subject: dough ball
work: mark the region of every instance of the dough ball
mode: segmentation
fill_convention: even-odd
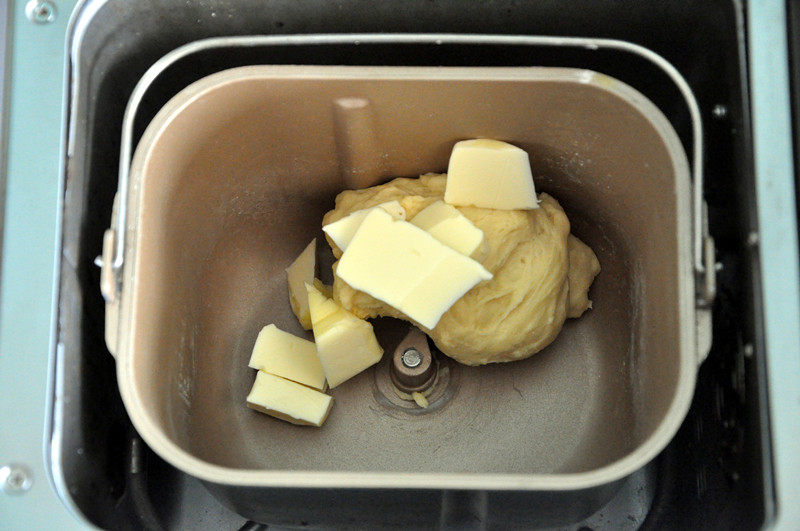
[[[460,362],[469,365],[511,361],[526,358],[541,350],[555,339],[567,317],[578,316],[591,306],[587,292],[599,269],[599,263],[590,248],[570,234],[570,225],[566,215],[556,200],[546,194],[539,194],[540,208],[528,211],[512,211],[467,207],[456,207],[484,233],[484,248],[478,261],[495,276],[477,285],[454,304],[442,317],[433,330],[423,328],[442,352]],[[324,216],[323,225],[337,220],[357,210],[374,206],[387,201],[398,200],[406,209],[408,219],[433,202],[443,197],[446,176],[429,174],[416,179],[401,178],[367,189],[341,192],[336,200],[336,208]],[[387,316],[414,321],[392,307],[364,293],[353,289],[336,275],[334,263],[334,300],[361,318]],[[341,257],[341,251],[329,241],[336,257]]]

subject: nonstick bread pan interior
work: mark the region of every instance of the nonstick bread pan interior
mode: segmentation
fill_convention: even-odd
[[[613,78],[585,70],[550,68],[474,68],[255,66],[223,71],[196,82],[174,97],[157,115],[141,138],[131,168],[124,273],[115,338],[120,390],[130,417],[143,438],[162,457],[190,474],[213,483],[248,486],[430,488],[556,490],[587,488],[622,478],[644,465],[666,445],[684,418],[693,393],[697,367],[691,237],[689,168],[681,144],[666,118],[644,96]],[[445,170],[453,142],[474,137],[498,138],[519,145],[529,153],[537,189],[555,195],[569,215],[573,232],[595,250],[603,269],[589,292],[595,307],[580,319],[568,321],[555,343],[526,361],[473,368],[449,362],[448,401],[427,413],[412,412],[384,397],[384,363],[333,390],[335,409],[322,429],[299,428],[251,411],[243,403],[254,376],[246,364],[258,330],[267,323],[304,335],[289,306],[285,269],[319,230],[322,218],[341,189],[379,184],[393,177]],[[379,319],[374,325],[387,351],[397,335],[397,322]]]

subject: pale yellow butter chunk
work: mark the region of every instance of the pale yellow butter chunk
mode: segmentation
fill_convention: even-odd
[[[317,354],[316,345],[312,342],[278,329],[273,323],[262,329],[256,340],[249,363],[249,367],[275,375],[323,391],[325,390],[325,376]]]
[[[254,384],[246,400],[248,407],[294,424],[302,425],[321,426],[327,418],[333,403],[332,397],[300,384],[262,371],[258,371]]]
[[[515,146],[501,141],[486,139],[463,140],[455,144],[449,162],[444,200],[448,204],[460,206],[473,206],[503,210],[522,210],[539,208],[527,152]]]
[[[426,231],[443,244],[466,256],[470,256],[481,246],[484,237],[483,232],[478,228],[456,208],[439,200],[426,207],[410,220],[412,224]]]
[[[387,202],[383,203],[375,207],[358,210],[339,220],[324,226],[323,230],[333,241],[340,250],[344,251],[347,247],[369,212],[375,208],[379,208],[385,211],[395,219],[406,220],[406,212],[402,205],[396,200]]]
[[[394,220],[386,213],[378,209],[369,213],[338,263],[336,274],[351,287],[386,303],[428,329],[433,329],[443,314],[466,293],[481,281],[491,279],[493,275],[479,263],[442,244],[430,234],[408,222]]]
[[[347,311],[331,299],[326,297],[312,285],[306,285],[308,296],[317,352],[329,386],[333,388],[378,362],[382,358],[383,351],[376,338],[371,324]]]
[[[304,250],[286,270],[288,279],[290,303],[292,310],[305,330],[311,330],[311,323],[308,306],[307,295],[305,287],[305,283],[312,283],[314,279],[316,263],[316,239],[313,239]]]

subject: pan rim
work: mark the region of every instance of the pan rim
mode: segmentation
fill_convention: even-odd
[[[609,483],[633,473],[655,457],[671,440],[688,412],[696,382],[694,280],[692,271],[689,163],[680,141],[668,120],[644,95],[622,82],[600,73],[584,69],[544,67],[405,67],[377,66],[363,67],[262,65],[241,67],[222,71],[203,78],[183,90],[165,105],[149,125],[137,148],[131,168],[131,176],[139,177],[146,166],[148,154],[175,117],[193,102],[229,81],[259,78],[350,79],[377,78],[382,80],[413,79],[479,81],[558,81],[588,84],[623,99],[647,119],[663,140],[672,160],[676,178],[680,291],[677,308],[680,324],[679,368],[678,381],[673,398],[663,418],[650,435],[634,450],[620,459],[596,469],[577,473],[515,474],[392,472],[285,471],[237,469],[213,464],[194,456],[171,440],[160,428],[143,407],[139,391],[132,381],[132,350],[136,318],[137,291],[133,289],[136,277],[139,241],[137,233],[139,202],[142,190],[137,178],[133,179],[127,207],[132,214],[127,229],[129,235],[120,305],[120,322],[128,322],[130,326],[120,328],[117,358],[117,376],[122,399],[136,429],[151,448],[169,463],[199,479],[223,485],[247,487],[430,489],[557,491],[586,489]]]

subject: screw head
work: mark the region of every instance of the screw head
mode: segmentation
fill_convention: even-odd
[[[713,107],[712,112],[713,117],[717,119],[722,119],[726,117],[728,113],[728,108],[722,104],[718,104]]]
[[[22,494],[28,491],[32,487],[33,481],[32,471],[25,465],[17,463],[12,463],[7,465],[0,467],[0,487],[5,493],[15,495]]]
[[[743,355],[747,358],[752,358],[754,354],[754,348],[753,344],[749,343],[746,343],[743,347]]]
[[[47,24],[53,22],[56,17],[56,6],[51,0],[29,0],[25,7],[25,12],[28,19],[37,24]]]
[[[427,337],[422,331],[414,327],[408,333],[391,354],[390,367],[390,375],[392,382],[397,389],[404,393],[410,393],[427,389],[435,380],[437,365],[430,350]]]
[[[414,368],[418,366],[422,363],[423,358],[421,353],[417,349],[413,348],[410,348],[403,352],[402,357],[402,361],[403,365],[409,368]]]

